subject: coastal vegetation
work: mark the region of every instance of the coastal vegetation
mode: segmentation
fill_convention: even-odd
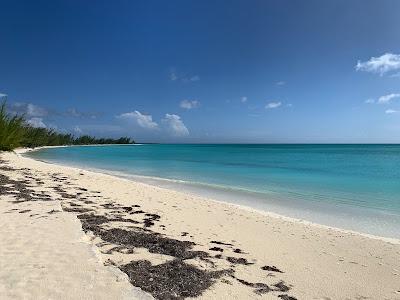
[[[88,135],[84,135],[77,137],[69,133],[60,133],[53,129],[33,127],[27,123],[24,115],[13,115],[7,112],[6,104],[4,101],[0,106],[0,151],[10,151],[18,147],[26,147],[31,148],[43,146],[77,145],[104,144],[133,144],[134,142],[131,138],[123,137],[117,139],[109,138],[98,138]]]

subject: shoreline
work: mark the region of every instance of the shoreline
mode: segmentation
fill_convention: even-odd
[[[260,214],[269,217],[276,218],[291,222],[318,227],[319,228],[331,230],[349,234],[354,234],[373,239],[379,240],[390,243],[400,245],[400,238],[388,237],[371,234],[359,231],[342,228],[323,224],[306,220],[307,219],[296,218],[273,212],[255,208],[241,204],[232,203],[232,202],[215,199],[177,189],[164,187],[157,185],[132,179],[122,175],[120,176],[111,171],[100,169],[79,167],[77,166],[73,166],[39,160],[29,157],[23,155],[24,153],[38,151],[42,149],[50,148],[73,147],[78,147],[82,145],[68,145],[69,146],[50,146],[38,147],[34,149],[26,148],[19,148],[15,150],[15,153],[24,157],[24,158],[42,162],[42,163],[69,168],[76,170],[83,170],[97,174],[101,174],[128,181],[159,188],[169,190],[198,198],[203,201],[209,201],[226,204],[241,209],[254,213]],[[84,146],[108,146],[106,145],[83,145]],[[148,177],[151,179],[153,177],[137,175],[139,177]],[[163,178],[154,178],[158,180],[163,180]]]
[[[47,189],[39,191],[31,184],[24,186],[26,182],[25,176],[32,178],[27,172],[29,168],[15,169],[13,165],[4,165],[3,156],[14,153],[0,152],[0,266],[0,299],[112,299],[127,300],[132,299],[149,300],[153,298],[139,288],[131,285],[129,280],[123,272],[113,266],[105,264],[99,250],[92,241],[91,237],[84,232],[79,221],[74,215],[63,211],[60,201],[51,198],[55,196]],[[40,177],[32,181],[41,184]]]
[[[233,204],[207,199],[106,174],[34,160],[15,153],[0,153],[0,178],[2,185],[0,192],[0,223],[0,262],[4,267],[0,269],[0,298],[25,299],[26,290],[38,297],[69,299],[68,289],[74,288],[79,299],[127,299],[121,295],[133,288],[148,294],[131,294],[131,299],[144,299],[149,294],[158,299],[180,299],[190,297],[201,299],[274,299],[278,300],[367,298],[376,299],[400,299],[400,245],[358,234],[262,213]],[[105,285],[107,296],[88,296],[103,291]],[[92,252],[94,246],[97,260],[88,260]],[[117,279],[110,268],[124,275]],[[26,251],[26,242],[30,248],[36,251]],[[48,285],[42,285],[44,274]],[[66,285],[58,286],[61,281]]]

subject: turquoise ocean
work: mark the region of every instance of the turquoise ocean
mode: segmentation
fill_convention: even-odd
[[[78,146],[43,149],[27,153],[27,156],[43,161],[105,172],[134,180],[187,192],[264,211],[272,212],[321,224],[386,237],[400,238],[400,145],[310,145],[232,144],[138,144],[134,145],[99,146]]]

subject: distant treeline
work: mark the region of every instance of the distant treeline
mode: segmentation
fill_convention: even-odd
[[[31,148],[43,146],[77,145],[104,144],[134,144],[133,140],[127,137],[122,137],[117,139],[107,138],[96,138],[91,136],[85,135],[79,137],[75,137],[71,134],[67,134],[59,133],[52,129],[42,128],[36,128],[27,124],[23,115],[12,115],[7,113],[5,101],[0,106],[0,150],[6,151],[10,151],[18,147],[27,147]]]

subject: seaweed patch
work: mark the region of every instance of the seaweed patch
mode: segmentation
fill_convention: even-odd
[[[100,247],[101,254],[110,255],[108,263],[118,268],[127,275],[132,285],[139,287],[157,299],[181,299],[200,296],[218,281],[232,284],[228,279],[232,278],[238,283],[252,290],[257,295],[267,294],[283,300],[297,300],[286,293],[292,288],[281,280],[275,283],[259,282],[251,282],[238,277],[238,270],[249,267],[256,267],[269,272],[283,273],[280,269],[274,266],[258,266],[253,258],[235,257],[239,254],[249,254],[234,245],[235,241],[227,242],[212,240],[205,245],[200,245],[192,241],[182,240],[157,232],[155,228],[165,230],[161,215],[148,211],[137,204],[123,206],[102,196],[100,192],[90,190],[72,183],[73,180],[59,173],[43,174],[38,175],[25,168],[18,170],[6,165],[4,161],[0,161],[0,195],[9,195],[13,197],[12,203],[16,204],[31,201],[60,201],[62,210],[74,213],[81,223],[83,231],[90,234],[96,238],[96,245]],[[150,260],[134,256],[144,249],[147,254],[165,258],[161,263],[155,264]],[[51,189],[56,194],[49,194],[45,191],[37,192],[32,188],[45,185],[45,175],[53,184],[46,187]],[[25,179],[17,180],[11,179],[3,173],[21,170]],[[42,215],[31,213],[29,217],[46,218],[62,211],[53,209]],[[6,213],[29,213],[29,209],[16,209]],[[189,232],[181,231],[180,236],[194,238]],[[115,254],[126,259],[112,259]]]

